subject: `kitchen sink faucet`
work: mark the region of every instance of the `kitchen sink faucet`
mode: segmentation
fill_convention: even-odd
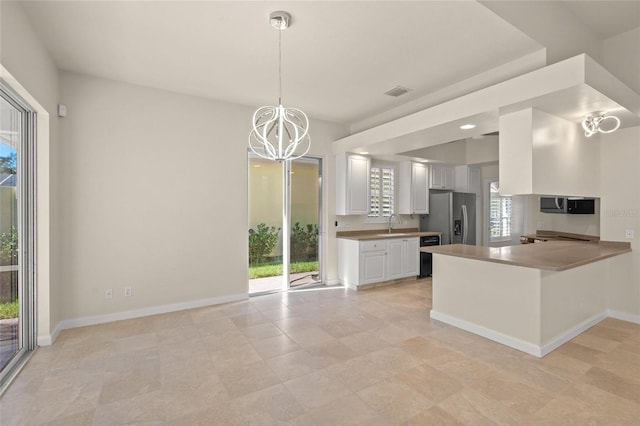
[[[397,219],[397,223],[399,224],[403,223],[402,222],[400,218],[397,214],[393,213],[394,214],[391,214],[389,218],[388,229],[388,231],[389,235],[392,231],[392,224],[391,222],[393,217],[395,216]]]

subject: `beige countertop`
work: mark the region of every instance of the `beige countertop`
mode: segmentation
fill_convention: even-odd
[[[416,228],[400,228],[394,229],[389,234],[387,229],[372,230],[354,231],[341,231],[336,233],[336,237],[340,238],[356,240],[370,240],[383,239],[402,238],[428,236],[441,235],[441,232],[421,232]]]
[[[501,247],[492,247],[465,245],[459,244],[449,245],[420,247],[421,251],[485,261],[532,268],[555,271],[562,271],[598,261],[632,251],[629,243],[600,241],[599,243],[591,242],[561,241],[548,241],[540,243]]]
[[[593,242],[597,243],[599,241],[599,237],[595,236],[548,230],[537,230],[535,234],[521,236],[521,243],[530,243],[548,241],[574,241]]]

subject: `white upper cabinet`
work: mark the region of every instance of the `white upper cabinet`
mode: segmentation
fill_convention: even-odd
[[[399,203],[398,214],[428,214],[429,210],[429,198],[428,194],[429,186],[429,177],[428,168],[425,164],[413,162],[402,162],[400,165],[399,188]]]
[[[351,154],[338,154],[336,157],[336,215],[364,215],[368,214],[369,208],[369,189],[370,167],[370,159],[366,156]]]
[[[441,165],[434,165],[436,164],[430,166],[431,170],[430,189],[455,190],[455,170],[453,166]]]
[[[479,167],[465,166],[455,166],[455,191],[460,192],[480,194],[482,185],[481,180],[481,171]]]

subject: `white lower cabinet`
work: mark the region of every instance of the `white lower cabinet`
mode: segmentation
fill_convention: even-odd
[[[419,275],[419,238],[409,238],[405,239],[397,239],[389,240],[388,245],[388,279],[396,279]]]
[[[392,238],[380,240],[370,240],[362,241],[338,238],[338,273],[340,282],[345,286],[355,289],[361,285],[370,284],[415,276],[419,275],[419,237],[409,238]]]
[[[388,275],[389,279],[395,279],[403,277],[404,264],[403,260],[405,248],[405,240],[400,239],[388,240],[388,265],[389,263],[388,271]]]
[[[358,285],[363,284],[367,284],[384,281],[387,274],[385,261],[387,254],[385,251],[374,251],[372,252],[365,252],[360,254],[361,269],[360,278]]]
[[[404,276],[418,276],[420,273],[420,247],[419,238],[418,237],[414,238],[409,238],[405,240],[403,261],[404,259]]]

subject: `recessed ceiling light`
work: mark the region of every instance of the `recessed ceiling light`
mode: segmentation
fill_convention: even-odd
[[[460,125],[460,129],[467,130],[472,129],[476,127],[476,125],[472,124],[465,124],[461,126]]]
[[[359,153],[359,154],[364,155],[366,155],[370,153],[367,151],[362,151],[360,152]]]

